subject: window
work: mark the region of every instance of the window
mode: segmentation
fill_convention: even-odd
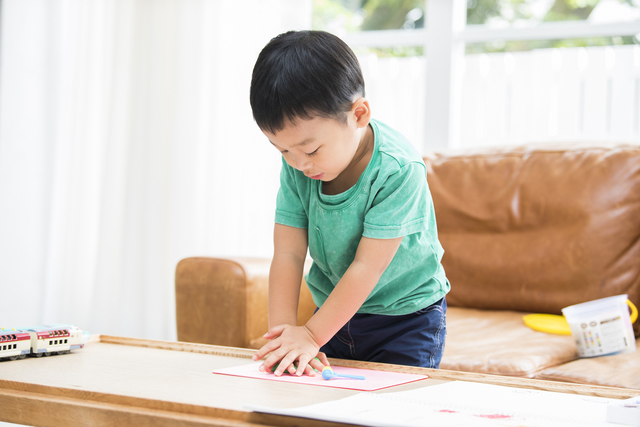
[[[348,32],[397,29],[412,29],[424,27],[424,20],[425,0],[315,0],[313,7],[313,28],[328,31],[338,34]]]
[[[376,37],[387,39],[417,29],[423,29],[425,24],[425,0],[315,0],[313,11],[313,29],[328,31],[344,38],[347,35],[355,36]],[[365,46],[352,46],[357,54],[374,53],[380,56],[411,56],[422,55],[424,50],[422,44],[394,43],[387,47],[388,42],[383,42],[377,46],[373,45]],[[377,34],[382,32],[386,34]]]
[[[417,2],[394,0],[319,0],[314,2],[314,27],[331,31],[340,36],[356,51],[361,63],[374,116],[401,131],[423,152],[455,147],[498,145],[567,140],[610,140],[640,142],[640,0],[432,0]],[[385,7],[388,22],[367,26],[376,14],[376,9]]]
[[[599,34],[595,32],[589,34],[588,27],[625,23],[640,20],[640,1],[636,0],[513,0],[506,1],[493,0],[467,0],[467,26],[473,28],[502,29],[533,28],[551,24],[548,28],[566,29],[586,29],[585,35],[580,37],[563,36],[559,31],[557,38],[510,40],[500,39],[474,44],[467,44],[466,49],[467,53],[521,51],[546,48],[632,45],[638,41],[634,33],[626,34],[624,30],[619,34]]]

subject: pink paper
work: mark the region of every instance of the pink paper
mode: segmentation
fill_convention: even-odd
[[[288,374],[284,374],[279,377],[272,373],[262,372],[258,369],[262,362],[256,362],[250,364],[215,370],[212,372],[215,374],[220,374],[277,381],[321,386],[366,391],[372,391],[425,379],[429,377],[422,375],[363,369],[336,366],[332,366],[333,371],[337,374],[355,375],[364,376],[366,380],[361,380],[335,377],[328,380],[323,379],[319,371],[314,378],[306,375],[298,376]]]

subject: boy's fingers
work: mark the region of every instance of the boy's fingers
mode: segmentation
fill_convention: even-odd
[[[306,368],[304,372],[307,375],[312,377],[316,375],[316,373],[313,367],[309,364]]]
[[[255,361],[259,360],[266,356],[268,354],[276,350],[280,347],[280,343],[276,340],[274,340],[266,344],[256,352],[252,358]]]
[[[317,358],[315,358],[310,361],[309,365],[313,368],[319,371],[323,371],[322,370],[325,366],[329,366],[328,363],[325,365]]]
[[[320,371],[323,367],[321,363],[320,363],[318,359],[314,358],[308,353],[301,353],[298,358],[298,370],[297,375],[301,376],[304,372],[305,373],[310,376],[315,376],[314,368],[316,369],[320,368]]]
[[[275,372],[280,370],[282,373],[287,365],[283,365],[283,361],[281,360],[282,356],[281,350],[270,354],[260,366],[259,370],[263,372]]]
[[[298,369],[296,373],[297,376],[301,376],[306,372],[307,372],[309,358],[304,355],[300,355],[298,359]]]
[[[280,376],[284,373],[285,369],[289,369],[292,364],[293,366],[293,363],[295,359],[295,355],[294,355],[290,352],[281,360],[279,365],[275,372],[274,372],[276,376]],[[295,374],[296,370],[294,366],[294,371],[289,370],[290,373]]]
[[[284,330],[288,325],[284,324],[283,325],[279,325],[272,328],[268,330],[268,332],[263,335],[263,338],[270,339],[280,336]]]
[[[330,366],[330,364],[326,355],[324,352],[318,352],[316,359],[320,359],[318,360],[325,366]]]

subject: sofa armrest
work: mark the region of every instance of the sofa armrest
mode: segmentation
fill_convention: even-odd
[[[248,348],[258,348],[266,342],[262,337],[268,327],[268,279],[270,260],[265,258],[230,258],[226,259],[203,257],[192,257],[181,260],[176,267],[175,281],[177,334],[180,341]],[[298,317],[298,324],[304,324],[312,315],[315,307],[308,289],[305,284],[301,289]],[[311,265],[308,261],[305,267],[305,274]]]

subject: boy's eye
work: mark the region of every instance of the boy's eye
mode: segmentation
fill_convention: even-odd
[[[317,148],[317,149],[310,153],[307,153],[308,156],[312,156],[316,154],[318,151],[320,147]]]

